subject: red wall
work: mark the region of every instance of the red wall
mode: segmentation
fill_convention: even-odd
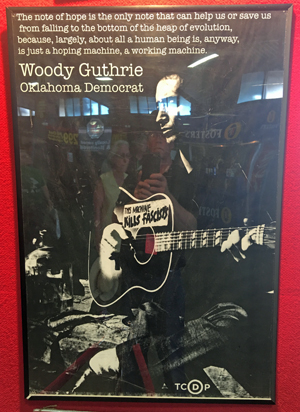
[[[0,70],[0,128],[1,132],[0,171],[0,198],[2,202],[0,213],[0,277],[1,281],[0,296],[1,323],[0,330],[0,411],[12,412],[19,411],[26,412],[34,409],[56,404],[58,408],[85,411],[126,411],[130,409],[132,412],[151,411],[154,406],[157,412],[165,412],[171,410],[175,412],[200,410],[207,412],[225,411],[244,412],[293,412],[300,411],[300,295],[300,180],[300,131],[298,125],[300,121],[300,40],[300,0],[295,0],[292,42],[290,89],[284,182],[280,277],[277,370],[277,386],[276,405],[247,405],[189,404],[147,403],[133,402],[129,403],[40,401],[24,401],[20,292],[18,253],[15,171],[14,170],[14,156],[9,78],[7,35],[5,7],[52,6],[99,6],[148,5],[149,1],[142,2],[115,0],[112,4],[108,1],[99,2],[87,1],[69,2],[65,0],[38,0],[34,2],[27,0],[0,0],[1,59]],[[198,2],[185,0],[177,1],[177,5],[214,4],[212,0]],[[237,0],[216,0],[216,4],[242,4]],[[248,0],[248,4],[263,3],[281,3],[276,0],[254,1]],[[169,0],[156,0],[156,4],[175,4]]]

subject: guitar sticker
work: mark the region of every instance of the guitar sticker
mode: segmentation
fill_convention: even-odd
[[[169,202],[165,199],[159,199],[159,200],[143,202],[138,204],[132,204],[124,206],[123,225],[124,229],[140,228],[148,225],[155,226],[168,226],[169,210]]]

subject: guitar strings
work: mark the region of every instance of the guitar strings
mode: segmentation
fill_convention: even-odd
[[[162,232],[137,235],[135,239],[135,243],[139,244],[150,238],[155,238],[155,245],[157,250],[162,249],[174,249],[176,246],[179,250],[181,245],[187,247],[189,243],[190,248],[197,247],[221,246],[223,242],[227,239],[229,234],[236,230],[242,230],[248,233],[253,229],[258,229],[258,233],[253,233],[258,239],[258,241],[266,245],[270,245],[274,244],[274,240],[265,237],[265,232],[274,232],[274,228],[270,227],[266,227],[263,225],[258,226],[242,227],[218,229],[216,228],[207,230],[203,229],[191,231],[173,232]],[[216,235],[219,231],[221,233],[216,236]]]
[[[231,233],[236,230],[242,230],[247,229],[244,231],[249,233],[252,229],[257,228],[259,229],[259,234],[263,233],[267,231],[275,231],[271,228],[266,228],[262,226],[260,227],[255,226],[246,228],[243,227],[219,229],[206,229],[208,230],[203,229],[187,231],[177,232],[176,231],[172,232],[158,232],[154,234],[152,233],[137,235],[136,238],[144,239],[152,236],[156,238],[159,237],[168,237],[170,236],[179,238],[183,236],[188,236],[190,237],[194,235],[197,236],[205,235],[205,237],[214,237],[218,231],[220,232],[220,236],[232,234]]]
[[[198,229],[194,230],[177,232],[178,231],[164,232],[158,232],[154,234],[153,233],[138,235],[135,237],[141,237],[145,238],[147,236],[156,236],[164,234],[167,236],[168,235],[173,235],[180,236],[183,234],[192,234],[194,233],[199,234],[204,233],[208,233],[209,236],[213,236],[215,231],[216,232],[220,231],[222,235],[223,234],[231,233],[236,230],[242,230],[246,232],[248,232],[252,230],[258,228],[260,232],[261,231],[265,232],[266,231],[274,231],[274,228],[269,227],[265,227],[262,225],[258,225],[260,226],[239,227],[229,228],[223,228],[217,229],[219,228],[207,229]]]

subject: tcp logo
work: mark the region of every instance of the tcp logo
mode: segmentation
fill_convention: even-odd
[[[196,379],[192,380],[188,383],[175,383],[176,389],[177,390],[187,391],[192,395],[198,395],[204,391],[208,390],[210,387],[210,385],[208,384],[202,385],[204,384],[200,381]]]
[[[201,393],[203,390],[203,385],[201,381],[194,379],[188,383],[187,388],[188,392],[193,395],[197,395]]]

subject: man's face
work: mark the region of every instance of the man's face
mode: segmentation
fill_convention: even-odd
[[[177,104],[178,89],[181,83],[181,78],[177,75],[172,75],[164,78],[158,83],[156,91],[156,100],[158,108],[158,113],[156,121],[160,126],[165,138],[169,142],[176,140],[175,125],[175,120],[177,115],[179,111],[179,107]]]
[[[168,143],[162,132],[157,132],[151,134],[148,140],[148,147],[150,152],[159,155],[161,159],[168,158],[173,147],[173,144]]]

